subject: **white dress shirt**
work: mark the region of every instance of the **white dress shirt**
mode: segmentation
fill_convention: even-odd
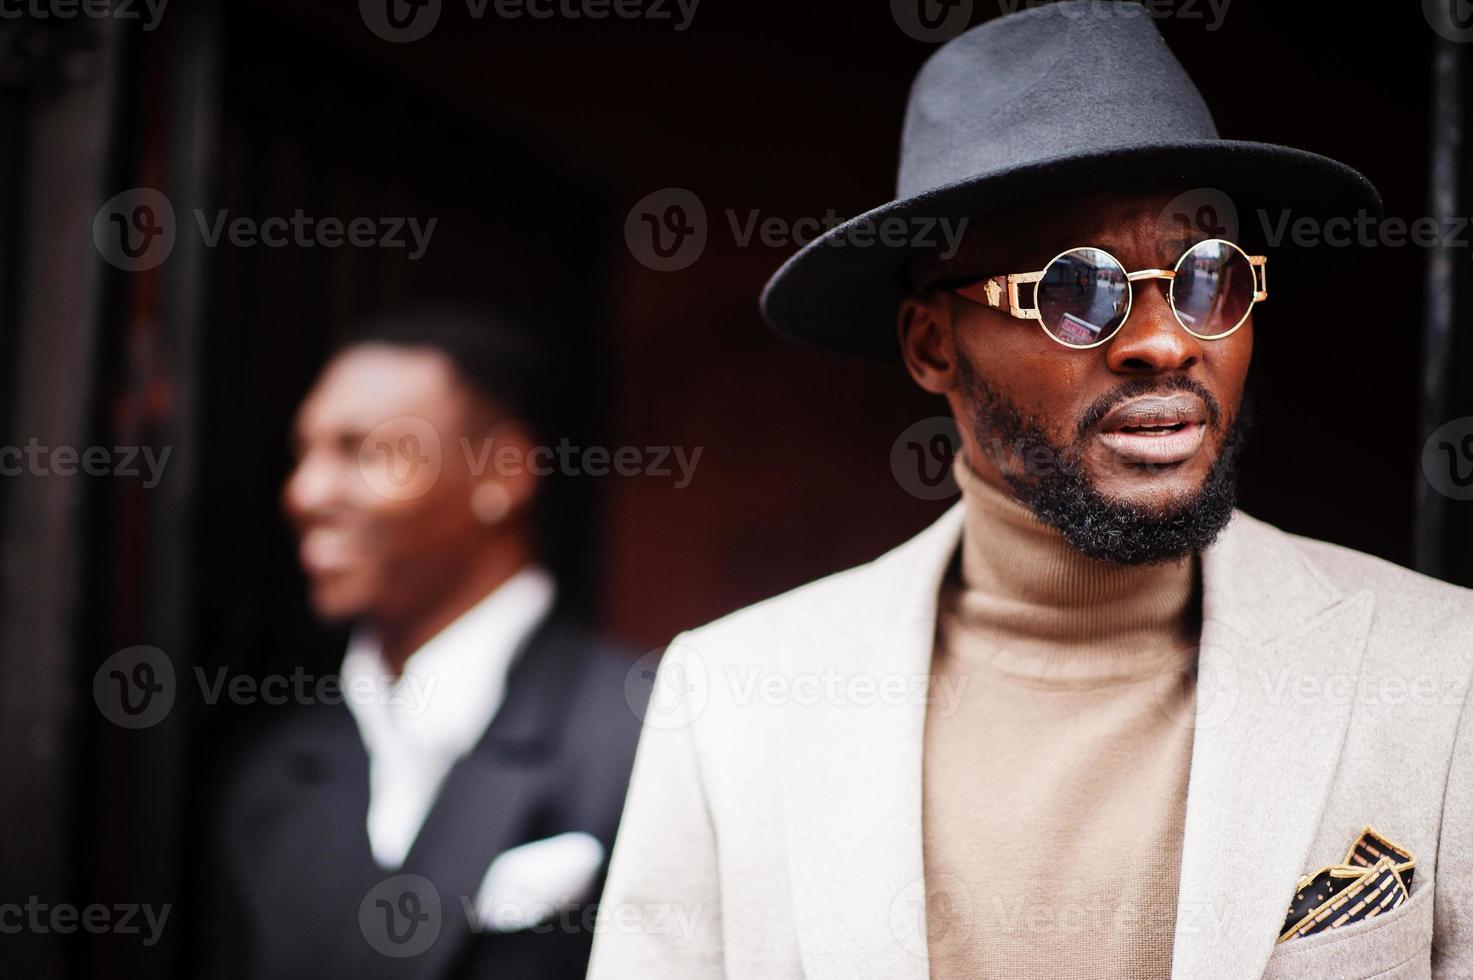
[[[343,688],[370,762],[370,788],[367,831],[375,861],[385,869],[399,868],[418,834],[451,767],[477,744],[501,706],[511,662],[525,639],[551,609],[556,591],[551,576],[539,567],[527,567],[513,576],[416,650],[406,662],[402,676],[394,678],[382,658],[380,641],[369,630],[359,630],[351,637],[342,667]]]

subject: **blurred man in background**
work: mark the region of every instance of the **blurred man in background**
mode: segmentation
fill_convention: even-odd
[[[555,582],[538,563],[533,503],[537,493],[540,402],[549,390],[549,363],[525,331],[486,316],[421,313],[389,317],[370,325],[332,357],[298,412],[294,436],[296,464],[282,492],[315,612],[325,621],[352,625],[338,697],[307,705],[250,752],[228,781],[221,824],[221,883],[214,889],[210,947],[217,975],[244,977],[562,978],[583,975],[594,912],[640,725],[625,696],[629,660],[569,626],[557,609]]]

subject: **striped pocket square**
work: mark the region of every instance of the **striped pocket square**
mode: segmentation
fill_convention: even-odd
[[[1299,881],[1278,942],[1315,934],[1367,919],[1399,907],[1409,896],[1415,869],[1415,858],[1409,850],[1391,841],[1367,826],[1352,845],[1343,861],[1302,877]]]

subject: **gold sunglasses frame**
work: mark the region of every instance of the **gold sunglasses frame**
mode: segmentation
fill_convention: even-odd
[[[1042,271],[998,276],[978,280],[968,285],[947,287],[952,292],[975,303],[1003,311],[1015,318],[1037,320],[1044,334],[1058,344],[1076,350],[1094,349],[1110,341],[1125,324],[1133,308],[1133,282],[1163,278],[1172,282],[1167,293],[1174,320],[1189,334],[1204,341],[1225,339],[1237,331],[1247,320],[1258,303],[1268,299],[1266,256],[1250,256],[1234,242],[1218,238],[1195,243],[1183,253],[1172,270],[1155,269],[1127,272],[1122,262],[1107,250],[1093,246],[1076,246],[1061,252],[1048,262]],[[1091,344],[1079,345],[1069,343],[1053,335],[1043,323],[1037,304],[1037,289],[1034,293],[1034,304],[1031,308],[1023,305],[1018,289],[1020,285],[1035,284],[1042,280],[1054,263],[1069,255],[1086,249],[1102,253],[1126,273],[1127,308],[1119,324],[1106,336]],[[1208,336],[1196,332],[1183,322],[1177,308],[1174,293],[1175,280],[1187,258],[1200,247],[1215,243],[1227,244],[1247,260],[1254,276],[1254,295],[1242,317],[1233,327],[1225,332]]]

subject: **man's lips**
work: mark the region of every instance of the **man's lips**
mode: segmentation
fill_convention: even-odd
[[[305,571],[312,576],[337,573],[350,568],[362,558],[363,544],[361,533],[344,528],[319,526],[308,529],[301,536],[298,552],[300,561]]]
[[[1097,435],[1103,445],[1125,461],[1134,464],[1167,465],[1183,462],[1197,453],[1203,443],[1208,415],[1206,406],[1198,396],[1183,391],[1167,395],[1145,396],[1128,400],[1107,413],[1096,426]]]

